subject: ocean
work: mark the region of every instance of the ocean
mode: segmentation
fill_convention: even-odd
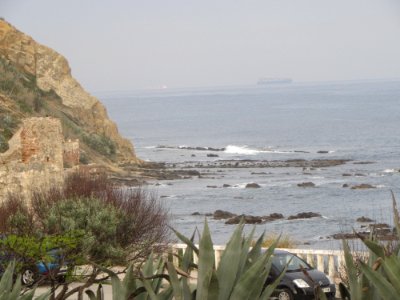
[[[299,83],[258,86],[239,86],[208,88],[145,90],[141,91],[100,93],[96,95],[106,107],[110,116],[117,124],[121,134],[132,141],[137,155],[143,160],[165,162],[183,167],[201,164],[204,175],[200,178],[162,181],[149,181],[148,189],[157,195],[170,212],[172,226],[186,235],[191,235],[196,228],[202,229],[206,214],[219,209],[238,214],[261,216],[280,212],[286,218],[255,226],[257,234],[287,234],[298,243],[298,248],[340,249],[340,242],[330,237],[336,233],[352,232],[353,228],[360,231],[363,224],[355,220],[363,215],[378,222],[393,225],[391,191],[400,199],[400,81],[366,82]],[[341,165],[317,168],[277,167],[219,168],[211,166],[219,161],[285,161],[299,159],[344,159],[349,161]],[[215,245],[225,243],[234,229],[234,225],[227,225],[222,221],[207,217]],[[290,220],[286,217],[303,212],[318,212],[322,217]],[[350,189],[358,184],[369,184],[375,187],[370,189]],[[259,183],[260,189],[245,189],[246,183]],[[315,187],[304,188],[297,185],[304,182],[313,182]],[[246,225],[247,230],[251,230],[254,225]],[[197,211],[201,215],[191,215]]]

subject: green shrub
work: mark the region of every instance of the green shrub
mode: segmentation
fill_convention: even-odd
[[[109,138],[104,135],[100,135],[93,133],[91,134],[83,134],[82,137],[84,143],[85,143],[91,148],[97,152],[109,158],[113,158],[115,156],[116,152],[116,146],[114,142]]]

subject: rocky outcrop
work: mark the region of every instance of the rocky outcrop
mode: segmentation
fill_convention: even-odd
[[[372,189],[376,188],[375,186],[368,184],[358,184],[360,185],[355,185],[350,188],[352,189]]]
[[[55,51],[34,41],[31,37],[19,31],[11,25],[3,20],[0,20],[0,56],[31,75],[35,76],[37,86],[44,91],[53,91],[61,98],[62,104],[73,112],[75,118],[84,124],[88,132],[92,132],[101,135],[103,135],[112,140],[116,145],[116,154],[117,162],[123,162],[140,163],[141,161],[136,158],[132,144],[127,140],[121,137],[114,122],[109,119],[105,108],[97,99],[86,92],[76,80],[72,77],[69,65],[65,58]]]
[[[233,213],[226,211],[220,210],[216,210],[213,214],[213,218],[217,220],[224,219],[228,219],[234,217],[238,216],[237,215]]]
[[[364,216],[360,217],[355,220],[358,222],[364,223],[366,222],[370,223],[375,221],[374,220]]]
[[[305,182],[297,184],[298,187],[304,187],[302,188],[309,187],[315,187],[315,184],[312,182]]]
[[[288,217],[288,220],[300,219],[304,219],[316,217],[321,217],[321,214],[312,212],[304,212],[293,215],[292,215]]]
[[[245,187],[246,189],[253,188],[261,188],[261,186],[259,184],[255,183],[249,183],[248,184],[247,183]]]

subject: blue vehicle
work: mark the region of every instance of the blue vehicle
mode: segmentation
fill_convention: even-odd
[[[11,260],[15,259],[20,266],[21,282],[27,286],[31,286],[37,282],[48,278],[52,278],[57,280],[59,282],[64,282],[67,274],[67,266],[64,262],[60,249],[54,249],[49,251],[47,257],[43,260],[48,260],[46,261],[33,262],[27,259],[21,258],[17,258],[13,255],[3,253],[0,257],[0,275],[2,274],[6,266]]]

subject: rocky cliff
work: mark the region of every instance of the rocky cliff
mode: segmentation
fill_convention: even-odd
[[[40,44],[5,21],[0,19],[0,81],[0,129],[0,151],[2,140],[3,143],[15,133],[23,117],[39,116],[53,116],[60,119],[63,127],[63,134],[65,139],[79,139],[81,143],[82,161],[86,163],[93,162],[110,166],[117,166],[123,164],[140,164],[140,160],[136,157],[131,143],[119,135],[116,125],[108,117],[105,107],[94,97],[87,93],[71,75],[71,71],[66,59],[54,50]],[[3,145],[3,152],[8,148]]]

